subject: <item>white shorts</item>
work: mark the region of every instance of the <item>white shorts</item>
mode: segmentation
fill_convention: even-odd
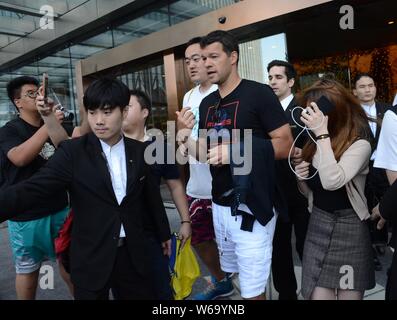
[[[264,227],[255,219],[252,232],[241,230],[242,215],[232,216],[230,207],[221,206],[213,203],[212,209],[213,213],[213,220],[215,232],[220,258],[221,267],[224,272],[238,273],[241,293],[242,298],[252,298],[264,293],[267,283],[271,268],[272,254],[272,245],[274,232],[277,218],[277,213]]]

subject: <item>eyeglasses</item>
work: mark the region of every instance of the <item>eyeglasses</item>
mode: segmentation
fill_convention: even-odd
[[[23,96],[23,97],[27,97],[26,96],[30,98],[34,99],[38,96],[39,92],[37,91],[27,91]]]
[[[186,57],[185,60],[186,65],[189,66],[192,60],[195,63],[201,62],[199,61],[203,58],[199,55],[196,54],[194,55],[193,56],[189,58],[190,57]]]

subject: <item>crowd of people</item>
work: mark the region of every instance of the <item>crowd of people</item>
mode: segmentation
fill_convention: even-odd
[[[234,294],[233,276],[238,277],[242,299],[265,300],[265,290],[271,273],[280,300],[296,300],[299,294],[294,268],[292,242],[302,263],[302,295],[304,299],[361,300],[365,291],[375,287],[375,270],[384,270],[377,256],[384,253],[388,245],[395,247],[394,237],[389,242],[389,231],[395,231],[394,212],[397,171],[397,107],[376,102],[376,86],[370,74],[359,73],[354,80],[352,92],[331,77],[324,77],[297,94],[292,93],[298,80],[293,64],[276,59],[267,66],[269,85],[241,78],[238,72],[239,52],[238,42],[229,32],[217,30],[205,36],[191,39],[186,45],[185,64],[190,79],[195,86],[185,94],[181,108],[176,113],[176,158],[169,141],[146,131],[152,103],[146,93],[136,88],[130,90],[120,79],[100,78],[92,82],[84,92],[81,126],[74,127],[64,119],[64,115],[45,94],[37,79],[25,76],[12,79],[7,86],[8,97],[18,111],[18,117],[0,129],[1,180],[0,195],[0,221],[8,221],[8,229],[16,273],[15,287],[18,299],[35,299],[41,264],[47,259],[57,258],[61,275],[75,300],[108,300],[110,291],[115,300],[136,299],[173,300],[168,261],[171,251],[171,230],[160,193],[161,180],[165,181],[180,216],[179,236],[183,246],[189,237],[196,253],[211,275],[207,288],[191,298],[195,300],[210,300]],[[388,274],[386,299],[397,299],[397,259],[395,253]],[[178,163],[171,159],[188,158],[189,177],[185,188]],[[333,108],[326,111],[320,104],[325,98]],[[241,166],[250,163],[249,172],[240,173]],[[149,156],[157,161],[147,161]]]

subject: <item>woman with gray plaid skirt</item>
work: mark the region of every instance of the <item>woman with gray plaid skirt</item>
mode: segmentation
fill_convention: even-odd
[[[295,167],[300,189],[307,197],[311,214],[304,247],[303,260],[302,294],[305,299],[319,300],[324,299],[341,300],[362,299],[365,290],[375,287],[375,276],[368,224],[366,220],[370,217],[366,204],[364,193],[365,182],[371,151],[371,134],[367,116],[357,100],[340,84],[334,80],[322,79],[304,91],[301,97],[301,105],[307,106],[300,118],[315,137],[316,143],[309,141],[302,150],[302,161]],[[315,101],[319,101],[320,96],[325,96],[333,106],[325,116]]]

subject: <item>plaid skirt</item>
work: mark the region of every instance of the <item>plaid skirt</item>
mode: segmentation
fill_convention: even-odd
[[[349,209],[341,210],[330,213],[313,206],[305,241],[302,266],[302,294],[305,299],[310,299],[313,291],[315,287],[357,290],[362,292],[375,287],[375,276],[373,256],[368,225],[366,221],[361,221],[353,209]]]

